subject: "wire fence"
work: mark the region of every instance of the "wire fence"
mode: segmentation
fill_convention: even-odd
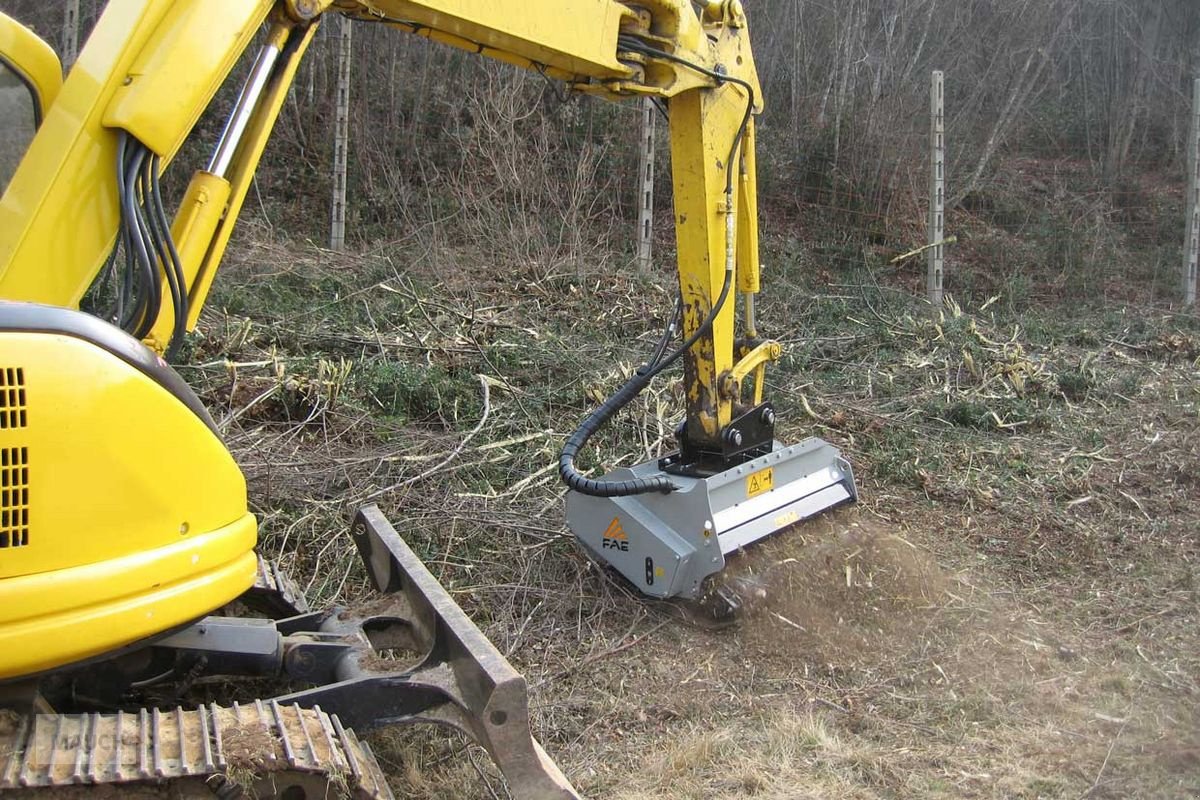
[[[1181,286],[1181,258],[1189,215],[1186,166],[1171,158],[1127,162],[1118,176],[1105,177],[1100,159],[1068,151],[1029,147],[1019,138],[1001,144],[975,179],[971,138],[955,135],[971,126],[962,117],[946,134],[945,291],[954,298],[984,302],[998,298],[1014,311],[1029,306],[1179,307],[1185,301]],[[931,202],[930,117],[928,109],[914,104],[906,121],[879,138],[871,158],[852,161],[832,150],[788,154],[760,152],[760,162],[772,165],[759,179],[765,263],[795,260],[827,281],[839,275],[862,274],[920,297],[927,294],[927,249],[931,243],[928,225]],[[760,147],[772,148],[773,137],[766,135]]]

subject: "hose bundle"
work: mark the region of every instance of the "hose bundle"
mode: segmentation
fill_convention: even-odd
[[[117,190],[121,213],[119,235],[104,268],[104,283],[114,283],[114,300],[102,315],[136,338],[143,339],[151,332],[161,308],[164,277],[174,313],[174,323],[167,354],[173,355],[181,342],[188,313],[188,298],[181,262],[173,240],[161,194],[160,178],[161,158],[127,132],[121,132],[117,157]]]

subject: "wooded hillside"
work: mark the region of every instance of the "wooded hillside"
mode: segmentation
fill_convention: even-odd
[[[1176,289],[1184,212],[1182,199],[1192,76],[1200,74],[1200,14],[1193,0],[856,0],[824,4],[806,0],[746,0],[767,106],[760,128],[759,156],[768,258],[804,250],[817,270],[867,266],[924,243],[930,71],[945,71],[949,234],[962,242],[948,253],[948,291],[961,293],[1005,292],[1049,301],[1068,293],[1149,302]],[[354,28],[348,241],[355,244],[414,237],[435,252],[448,245],[478,250],[499,263],[521,263],[541,274],[561,269],[581,271],[628,262],[632,250],[638,109],[571,95],[541,76],[483,60],[380,25],[360,24]],[[254,221],[324,241],[328,226],[338,25],[329,20],[309,53],[245,214]],[[62,41],[66,1],[6,0],[6,8],[57,45]],[[193,137],[196,162],[212,146],[236,88],[235,79]],[[81,41],[104,4],[98,0],[72,0],[80,5]],[[658,226],[660,263],[673,243],[667,217]],[[669,169],[659,169],[659,209],[669,209]],[[1119,263],[1096,264],[1101,253],[1123,252]],[[918,286],[918,267],[895,278]]]

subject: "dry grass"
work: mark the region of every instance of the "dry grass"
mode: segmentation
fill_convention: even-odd
[[[265,543],[319,600],[359,600],[367,589],[345,529],[356,505],[374,497],[456,598],[531,681],[537,734],[583,791],[604,797],[1177,797],[1200,793],[1200,642],[1195,574],[1200,513],[1200,326],[1195,317],[1105,310],[1067,320],[1045,312],[1016,319],[992,316],[1000,305],[949,308],[937,321],[903,296],[864,279],[817,291],[802,273],[777,273],[763,313],[790,344],[790,356],[772,378],[791,440],[815,432],[851,454],[864,495],[860,506],[774,538],[732,565],[726,576],[761,598],[746,621],[729,631],[692,627],[673,605],[647,602],[586,562],[565,532],[554,466],[558,445],[599,394],[611,390],[651,344],[670,301],[663,284],[609,275],[495,273],[484,262],[392,247],[343,257],[260,237],[243,245],[205,322],[185,374],[210,403],[248,476]],[[458,740],[429,731],[391,734],[375,744],[398,785],[415,797],[504,797],[504,788],[487,759]],[[599,438],[585,467],[634,462],[662,447],[680,402],[675,384],[664,379]],[[490,394],[484,419],[480,374]]]
[[[633,799],[668,796],[682,798],[782,798],[855,797],[858,793],[851,776],[861,769],[875,769],[880,756],[854,743],[845,743],[818,713],[775,711],[732,723],[718,731],[699,730],[667,745],[666,752],[631,782],[635,785],[613,796]]]

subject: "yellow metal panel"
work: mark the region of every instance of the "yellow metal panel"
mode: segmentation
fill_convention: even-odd
[[[39,593],[29,593],[20,584],[2,594],[19,604],[77,585],[85,586],[95,592],[86,604],[57,613],[14,622],[0,621],[0,680],[32,674],[103,654],[175,628],[201,617],[237,598],[254,582],[258,558],[251,552],[173,583],[163,581],[140,584],[141,591],[131,592],[123,586],[121,573],[99,570],[97,575],[82,576],[79,569],[48,574]],[[145,554],[144,568],[156,567],[155,553]],[[79,578],[94,578],[80,585]],[[0,588],[8,590],[8,580]],[[16,584],[23,579],[9,579]],[[248,528],[253,539],[253,527]]]
[[[693,90],[673,98],[670,104],[670,132],[679,277],[684,306],[683,322],[685,338],[698,328],[713,307],[724,281],[726,256],[726,226],[722,209],[729,151],[746,109],[745,91],[728,84],[719,90]],[[715,438],[720,428],[731,422],[731,401],[720,396],[717,378],[733,365],[734,304],[731,290],[729,298],[714,322],[711,336],[702,336],[685,357],[685,390],[687,399],[689,436]]]
[[[0,579],[96,563],[150,550],[232,524],[247,514],[245,479],[223,444],[190,409],[145,374],[113,355],[79,339],[57,334],[7,333],[0,335],[0,365],[24,370],[27,427],[0,429],[0,449],[25,448],[28,453],[30,546],[0,550]]]
[[[523,0],[519,3],[505,3],[494,0],[437,0],[433,2],[414,2],[410,0],[367,0],[363,5],[388,18],[442,31],[496,50],[503,51],[582,76],[615,78],[627,75],[629,71],[616,60],[615,46],[621,20],[630,12],[613,0]]]
[[[192,0],[174,3],[158,25],[153,39],[126,71],[103,117],[104,126],[129,131],[153,151],[164,157],[175,152],[258,29],[273,3],[242,0]]]
[[[754,124],[753,118],[748,125],[742,147],[743,155],[737,221],[737,262],[738,290],[744,293],[758,293],[760,289],[760,277],[755,146]]]
[[[0,627],[61,615],[103,603],[123,600],[198,577],[236,562],[253,551],[256,536],[254,516],[247,513],[233,523],[216,530],[188,536],[175,535],[169,542],[155,549],[134,552],[121,557],[99,562],[6,579],[0,583]],[[201,601],[193,616],[204,613],[221,604],[224,600],[209,604]]]
[[[55,100],[63,82],[61,62],[51,47],[30,30],[0,11],[0,54],[9,65],[19,71],[32,86],[38,96],[37,101],[43,113]]]
[[[0,551],[0,678],[74,661],[174,627],[219,607],[253,585],[256,521],[247,510],[245,480],[223,444],[191,409],[142,371],[94,344],[61,333],[0,333],[0,360],[8,381],[19,369],[24,397],[23,419],[0,430],[0,477],[7,490],[0,499],[5,511]],[[12,535],[12,513],[19,506],[23,532],[18,544]]]

